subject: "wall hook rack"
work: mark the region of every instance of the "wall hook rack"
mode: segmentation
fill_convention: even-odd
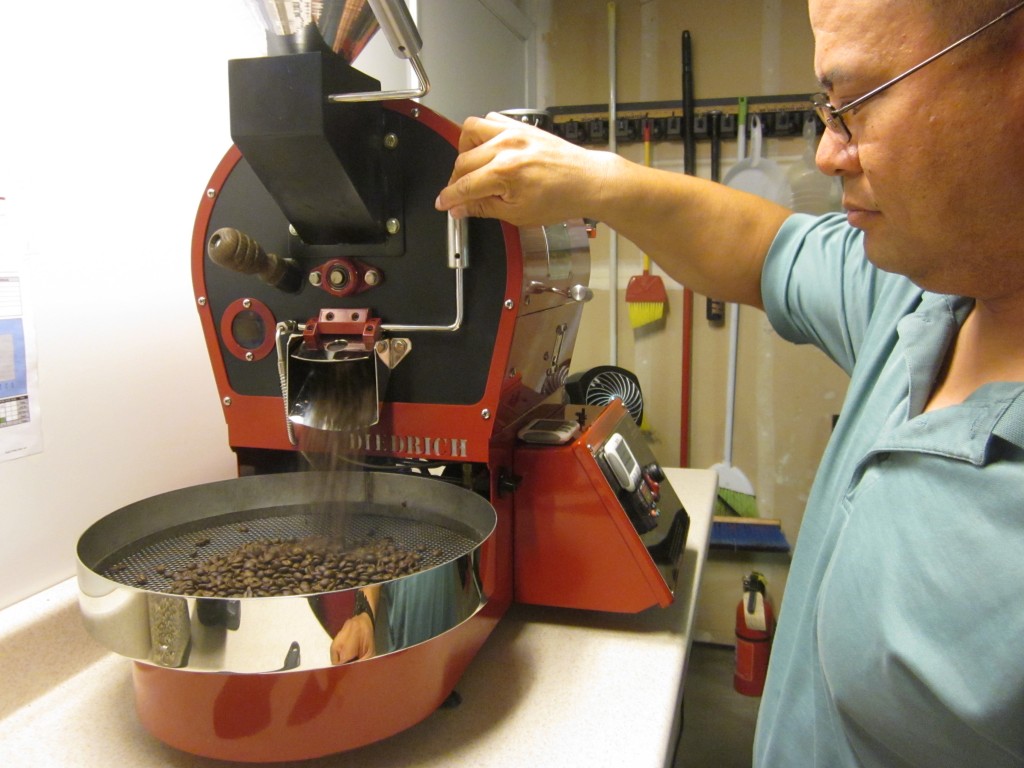
[[[657,141],[682,140],[684,112],[679,102],[629,102],[617,105],[615,123],[616,141],[620,143],[642,142],[644,121],[650,121],[652,140]],[[825,128],[809,104],[809,94],[748,97],[748,129],[752,115],[757,114],[760,118],[764,137],[800,136],[806,120],[815,119],[817,133],[821,133]],[[552,132],[571,142],[579,144],[607,144],[609,139],[609,117],[607,105],[550,106],[547,111],[552,116]],[[721,113],[721,138],[734,140],[738,133],[738,97],[696,100],[694,106],[694,136],[699,142],[710,138],[710,113]]]

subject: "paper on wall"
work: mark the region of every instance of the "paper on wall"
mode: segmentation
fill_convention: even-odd
[[[9,201],[0,195],[0,462],[42,452],[42,437],[36,356],[33,340],[33,329],[24,298],[23,265],[27,245],[17,243],[14,223],[10,214]]]

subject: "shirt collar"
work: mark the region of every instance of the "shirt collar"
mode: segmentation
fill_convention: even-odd
[[[924,293],[918,310],[900,320],[897,328],[910,375],[909,420],[894,429],[884,441],[890,449],[917,450],[940,454],[982,465],[988,460],[993,435],[1024,449],[1024,384],[1017,382],[992,382],[981,387],[958,406],[927,413],[922,412],[956,333],[973,307],[975,302],[969,298]],[[950,440],[951,433],[958,435],[957,440]]]

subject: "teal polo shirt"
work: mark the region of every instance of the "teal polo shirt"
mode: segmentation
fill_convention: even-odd
[[[782,226],[764,265],[762,290],[768,316],[775,330],[788,341],[817,345],[851,376],[847,398],[809,495],[788,578],[756,731],[754,765],[780,768],[862,766],[1024,766],[1024,383],[988,383],[961,404],[926,414],[921,413],[955,335],[974,303],[970,299],[927,293],[900,276],[878,270],[865,260],[862,235],[838,215],[818,219],[795,214]]]

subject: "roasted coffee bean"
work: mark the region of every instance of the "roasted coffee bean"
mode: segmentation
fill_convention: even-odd
[[[399,548],[389,539],[345,549],[324,539],[274,540],[248,542],[225,554],[213,556],[196,565],[169,574],[170,591],[176,594],[227,597],[276,596],[348,589],[410,575],[418,569],[422,558],[421,554]]]

